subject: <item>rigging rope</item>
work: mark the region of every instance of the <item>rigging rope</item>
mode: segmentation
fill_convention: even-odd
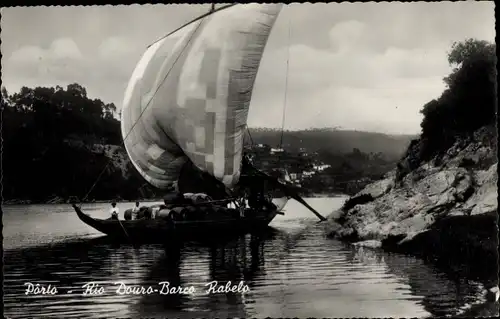
[[[196,28],[191,34],[185,45],[181,50],[164,77],[153,94],[151,98],[146,105],[139,115],[138,119],[134,123],[129,131],[123,139],[123,146],[125,141],[133,130],[141,118],[144,113],[148,108],[151,102],[167,78],[181,56],[191,41],[194,35],[197,31],[201,25],[203,21],[201,21]],[[97,184],[102,175],[106,170],[111,163],[112,159],[110,158],[108,162],[101,172],[98,176],[96,180],[90,189],[82,200],[82,202],[86,200],[89,194],[90,194]],[[197,20],[195,20],[190,22],[191,23]],[[203,17],[207,15],[201,16]],[[158,42],[159,40],[155,41]]]
[[[250,139],[251,144],[253,147],[254,143],[253,139],[250,133],[250,129],[247,124],[247,133]]]
[[[290,20],[288,22],[288,38],[287,55],[286,72],[285,85],[284,98],[284,102],[282,118],[281,136],[280,138],[279,149],[282,149],[282,147],[284,132],[285,118],[287,102],[288,78],[289,69],[290,51],[291,28]],[[281,151],[278,157],[278,165],[280,162],[282,153]]]

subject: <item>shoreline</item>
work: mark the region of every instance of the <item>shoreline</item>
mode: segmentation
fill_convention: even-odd
[[[372,239],[360,237],[356,234],[345,235],[342,231],[342,225],[338,222],[342,213],[339,209],[328,216],[327,235],[329,237],[352,245],[381,250],[388,253],[395,253],[412,256],[430,262],[439,268],[446,269],[461,277],[479,281],[487,286],[493,286],[498,285],[498,278],[493,274],[496,274],[498,237],[494,239],[491,235],[495,229],[498,215],[494,212],[470,216],[450,216],[438,221],[427,230],[415,235],[410,239],[404,239],[412,234],[390,235],[383,239]]]
[[[51,200],[43,201],[37,201],[18,199],[11,199],[3,201],[1,205],[7,205],[11,206],[16,205],[62,205],[66,204],[70,205],[72,202],[70,199],[56,198]],[[127,203],[131,203],[137,201],[144,203],[163,201],[163,197],[159,198],[147,199],[139,199],[125,200],[123,199],[119,200],[115,199],[101,200],[95,200],[91,201],[79,202],[77,203],[88,204],[92,204],[109,203],[113,202],[119,203],[123,202]],[[348,195],[341,193],[311,193],[313,194],[308,194],[303,198],[330,198],[341,197],[345,196],[348,197]]]
[[[11,206],[18,205],[62,205],[66,204],[71,205],[73,201],[67,200],[55,201],[49,200],[51,201],[36,201],[26,200],[13,199],[7,200],[2,202],[3,205],[7,205]],[[77,202],[83,204],[94,204],[109,203],[114,202],[119,203],[123,202],[127,203],[131,203],[136,201],[143,202],[152,202],[163,201],[162,197],[157,199],[148,199],[126,200],[97,200],[93,201]]]

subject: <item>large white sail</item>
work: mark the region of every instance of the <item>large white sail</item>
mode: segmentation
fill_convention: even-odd
[[[133,164],[149,183],[159,188],[166,188],[178,179],[182,167],[189,162],[218,179],[231,189],[239,180],[244,134],[254,82],[269,34],[283,4],[249,4],[235,6],[213,13],[185,27],[148,48],[134,70],[125,94],[122,111],[121,128],[125,146]]]

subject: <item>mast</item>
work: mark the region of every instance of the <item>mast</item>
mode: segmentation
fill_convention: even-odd
[[[288,41],[287,52],[286,69],[285,80],[284,101],[282,119],[281,133],[280,140],[278,148],[282,150],[279,154],[278,157],[278,166],[279,166],[283,153],[283,144],[284,130],[286,111],[288,92],[288,83],[289,69],[290,51],[291,29],[291,24],[289,19],[288,24]]]

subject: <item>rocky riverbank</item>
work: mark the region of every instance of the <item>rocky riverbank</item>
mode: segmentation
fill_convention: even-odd
[[[458,276],[463,276],[483,282],[487,289],[498,286],[498,256],[497,252],[498,240],[497,192],[498,188],[496,131],[496,127],[484,127],[467,138],[461,138],[445,153],[415,167],[409,169],[413,155],[408,151],[398,168],[387,174],[384,179],[371,184],[347,201],[341,211],[332,214],[328,226],[329,236],[363,245],[382,248],[387,251],[413,254],[445,268]]]

